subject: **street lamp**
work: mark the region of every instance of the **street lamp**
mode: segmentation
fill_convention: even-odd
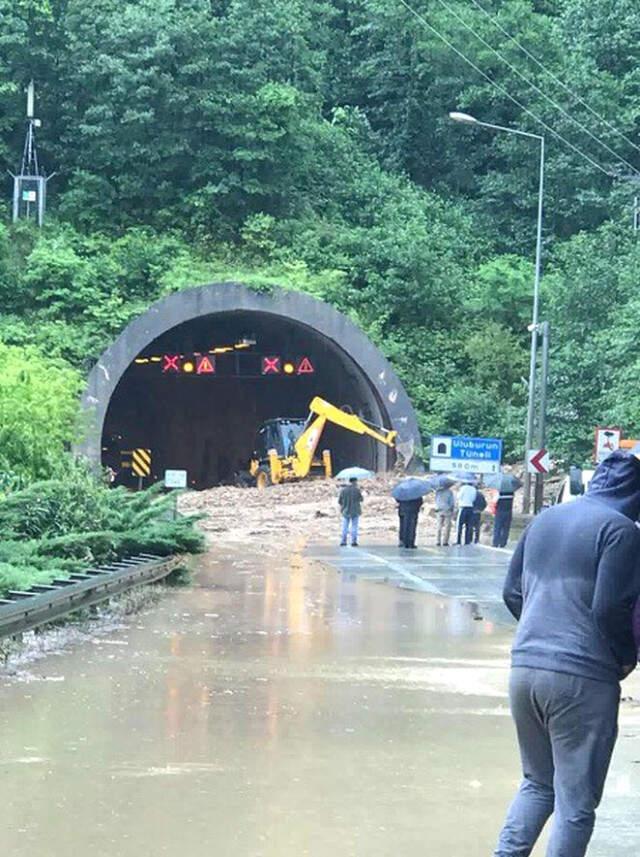
[[[476,118],[468,114],[461,112],[450,112],[449,117],[454,121],[467,124],[474,124],[472,125],[480,124]]]
[[[541,273],[543,206],[545,159],[545,140],[544,136],[516,129],[480,121],[468,114],[459,112],[450,112],[449,117],[453,121],[537,140],[540,144],[539,187],[537,221],[537,232],[535,266],[532,322],[530,326],[531,334],[531,347],[525,460],[533,444],[536,376],[539,325],[539,300]],[[524,490],[523,511],[528,514],[530,508],[531,480],[527,469],[524,476]]]

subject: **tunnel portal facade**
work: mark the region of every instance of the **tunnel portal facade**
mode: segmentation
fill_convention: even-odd
[[[397,463],[407,468],[418,451],[420,439],[415,414],[407,395],[390,364],[358,327],[330,306],[307,295],[281,288],[262,293],[236,283],[219,283],[179,291],[155,303],[147,312],[133,320],[93,366],[82,401],[87,417],[87,431],[77,450],[93,464],[112,467],[122,485],[135,481],[131,456],[133,450],[147,450],[150,464],[145,484],[163,479],[166,470],[187,471],[187,485],[198,489],[233,482],[239,472],[246,470],[254,450],[257,431],[265,421],[276,418],[299,419],[307,416],[309,403],[317,395],[372,422],[398,431],[397,445],[393,452],[371,439],[328,425],[319,446],[330,449],[335,469],[355,465],[381,471]]]

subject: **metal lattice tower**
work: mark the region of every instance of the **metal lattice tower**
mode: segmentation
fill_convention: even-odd
[[[36,144],[35,129],[41,127],[41,121],[34,116],[35,98],[35,87],[32,79],[27,90],[27,126],[22,158],[19,174],[11,174],[14,180],[13,195],[13,221],[35,218],[39,226],[43,225],[46,206],[46,190],[47,182],[54,175],[47,176],[42,172],[39,164]]]

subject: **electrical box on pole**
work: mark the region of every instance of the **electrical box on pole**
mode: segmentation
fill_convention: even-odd
[[[17,174],[11,174],[14,181],[12,218],[14,222],[23,219],[35,219],[39,227],[43,225],[46,207],[46,193],[47,183],[52,176],[46,176],[41,170],[38,159],[35,135],[35,130],[41,127],[41,121],[35,117],[35,87],[32,79],[27,90],[27,124],[24,148],[20,169]]]

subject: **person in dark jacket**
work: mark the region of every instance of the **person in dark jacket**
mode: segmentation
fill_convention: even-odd
[[[482,512],[487,508],[487,502],[483,493],[478,488],[473,504],[472,531],[473,537],[472,539],[475,544],[479,543],[482,517]]]
[[[418,517],[423,504],[422,498],[418,498],[413,500],[398,501],[399,529],[399,546],[409,549],[416,549],[416,543],[415,545]]]
[[[523,534],[512,558],[504,588],[504,602],[519,623],[512,651],[510,698],[520,749],[524,778],[509,811],[493,857],[519,857],[530,854],[550,814],[554,815],[547,857],[582,857],[587,850],[617,733],[620,681],[632,672],[637,662],[637,647],[633,632],[633,612],[640,593],[640,529],[635,525],[640,513],[640,461],[631,453],[616,451],[599,466],[586,495],[571,503],[557,505],[539,515]]]
[[[354,547],[358,546],[358,541],[359,519],[361,515],[363,496],[358,486],[357,478],[351,478],[348,485],[342,488],[339,497],[339,504],[342,517],[342,533],[340,545],[346,547],[348,538],[350,531],[351,539],[351,545]]]
[[[514,494],[505,492],[500,494],[497,501],[492,543],[494,547],[506,547],[508,540],[512,521]]]

